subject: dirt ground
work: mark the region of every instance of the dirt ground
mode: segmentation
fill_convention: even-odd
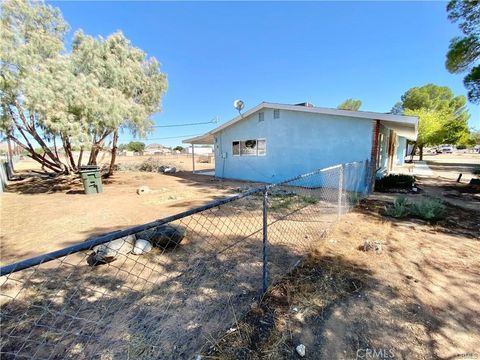
[[[460,174],[462,174],[461,181],[463,183],[468,183],[473,176],[472,169],[480,167],[480,154],[464,153],[454,153],[452,154],[439,154],[435,155],[431,154],[425,154],[424,159],[430,168],[434,173],[436,178],[445,179],[456,180]]]
[[[363,358],[400,359],[479,359],[480,319],[480,205],[478,189],[454,182],[446,176],[419,180],[420,193],[410,197],[430,195],[440,197],[448,203],[448,217],[435,225],[412,218],[396,220],[382,216],[383,208],[393,200],[394,194],[374,194],[327,232],[322,231],[337,218],[324,204],[311,202],[303,195],[284,218],[282,203],[271,206],[269,233],[272,278],[278,281],[259,302],[257,297],[261,276],[261,197],[252,196],[239,202],[182,219],[178,224],[189,229],[187,238],[176,251],[156,251],[140,257],[129,255],[106,266],[89,268],[83,252],[10,277],[2,284],[2,295],[16,294],[20,284],[24,301],[12,302],[4,308],[2,322],[12,336],[2,336],[5,348],[50,358],[87,358],[103,347],[102,359],[121,359],[184,358],[202,343],[204,359],[296,359],[295,347],[301,343],[306,345],[306,359],[359,359]],[[17,260],[68,245],[98,234],[154,220],[232,193],[236,188],[250,185],[239,182],[218,182],[201,175],[181,174],[177,176],[132,172],[118,172],[102,194],[90,197],[82,194],[79,180],[56,182],[25,180],[12,183],[9,192],[2,194],[2,263]],[[380,251],[361,251],[364,240],[376,240],[382,244]],[[282,280],[277,280],[308,251],[309,258]],[[144,196],[135,195],[139,185],[148,185],[154,192]],[[219,337],[219,327],[230,330]]]
[[[177,154],[175,155],[155,155],[133,156],[117,156],[116,161],[116,165],[125,165],[140,164],[149,159],[153,159],[159,163],[159,165],[170,166],[176,167],[180,171],[192,171],[193,167],[192,156],[188,154]],[[26,158],[15,164],[15,168],[17,171],[40,170],[41,168],[39,163],[28,158]],[[212,157],[211,162],[206,162],[207,157],[203,156],[195,155],[195,170],[214,170],[214,160]],[[100,153],[97,160],[99,166],[108,166],[110,162],[110,153]]]
[[[205,359],[300,359],[294,348],[300,344],[306,345],[306,359],[480,359],[480,353],[480,189],[457,183],[439,175],[434,178],[424,178],[419,181],[420,193],[409,197],[430,196],[441,197],[447,204],[448,214],[445,219],[435,224],[412,218],[397,220],[382,215],[385,206],[392,202],[395,194],[373,194],[354,211],[344,216],[305,261],[284,279],[273,286],[260,302],[252,306],[250,312],[221,337],[207,342],[204,348]],[[363,251],[364,240],[379,241],[382,247],[377,251]]]
[[[242,182],[226,182],[212,181],[212,177],[182,172],[173,176],[154,173],[119,171],[110,179],[104,182],[104,193],[92,195],[83,195],[83,188],[80,180],[76,177],[66,177],[62,179],[48,180],[32,177],[10,183],[7,192],[0,194],[1,210],[0,225],[0,261],[2,265],[54,250],[83,241],[93,236],[128,227],[145,223],[186,210],[231,193],[231,189],[242,185]],[[141,186],[148,186],[153,192],[143,196],[136,195],[136,190]]]
[[[0,278],[2,312],[0,316],[2,322],[0,350],[5,360],[32,354],[34,358],[67,359],[190,359],[204,343],[205,339],[214,338],[239,316],[246,313],[249,305],[257,300],[262,284],[262,257],[263,195],[251,194],[235,201],[179,219],[173,223],[184,229],[186,234],[180,245],[169,249],[156,247],[146,255],[138,256],[129,252],[106,265],[88,266],[86,258],[92,251],[83,251]],[[280,279],[308,252],[327,226],[331,225],[337,218],[338,193],[322,189],[303,189],[297,187],[298,194],[279,189],[278,194],[270,193],[268,214],[270,279]],[[238,191],[234,186],[252,187],[252,183],[216,183],[200,176],[183,188],[195,184],[204,193],[214,184],[212,191]],[[169,177],[165,175],[152,174],[157,177]],[[96,208],[95,215],[102,213]]]

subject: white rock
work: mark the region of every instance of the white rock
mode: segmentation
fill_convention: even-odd
[[[150,188],[147,186],[142,186],[140,187],[136,190],[137,195],[138,194],[139,195],[143,195],[151,192]]]
[[[124,256],[132,251],[134,245],[135,239],[135,235],[130,235],[125,237],[117,239],[101,245],[95,246],[92,250],[94,251],[87,257],[87,262],[91,265],[103,264],[112,262],[120,256]]]
[[[306,356],[305,355],[305,351],[306,351],[305,345],[301,344],[296,347],[296,352],[302,357]]]
[[[140,255],[146,253],[147,253],[152,250],[152,245],[149,241],[142,239],[138,239],[137,241],[136,239],[135,245],[132,251],[132,253],[136,255]]]

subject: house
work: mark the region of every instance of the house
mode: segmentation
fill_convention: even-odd
[[[199,146],[194,148],[193,146],[187,147],[183,149],[183,152],[186,154],[192,154],[192,151],[194,151],[194,154],[197,155],[213,155],[213,149],[211,146],[207,146],[203,145],[205,146]]]
[[[163,146],[163,145],[154,143],[152,144],[147,144],[143,152],[143,155],[162,155],[171,154],[172,150],[169,148]]]
[[[413,117],[382,113],[344,110],[316,107],[308,103],[292,105],[263,102],[241,115],[203,135],[182,141],[191,144],[213,144],[215,151],[215,177],[237,179],[274,183],[284,181],[304,173],[338,164],[368,160],[373,174],[378,177],[384,176],[396,166],[403,164],[407,140],[415,140],[417,136],[418,119]]]

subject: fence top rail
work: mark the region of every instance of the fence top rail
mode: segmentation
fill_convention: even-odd
[[[271,188],[318,174],[327,171],[340,168],[342,164],[331,166],[331,167],[319,169],[275,184],[268,184],[247,190],[239,194],[210,202],[202,206],[197,207],[160,219],[144,224],[135,226],[125,229],[112,232],[104,235],[98,236],[86,241],[44,254],[26,259],[0,267],[0,276],[4,276],[63,257],[75,253],[91,249],[96,246],[146,230],[178,220],[185,217],[199,213],[212,208],[238,200],[254,194],[266,191]]]

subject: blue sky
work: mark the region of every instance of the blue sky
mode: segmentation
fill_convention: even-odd
[[[321,107],[334,107],[349,97],[363,100],[362,110],[387,112],[407,89],[429,83],[449,86],[457,95],[466,94],[462,81],[464,75],[451,75],[444,68],[445,56],[450,39],[460,34],[457,26],[446,19],[445,2],[188,2],[50,2],[60,8],[72,31],[82,28],[87,34],[106,36],[120,29],[132,43],[160,61],[169,81],[169,88],[162,102],[163,111],[153,117],[158,125],[163,125],[210,121],[217,116],[222,124],[237,115],[232,103],[240,97],[249,109],[262,101],[293,103],[308,101]],[[217,125],[215,124],[157,129],[145,143],[157,142],[167,145],[182,144],[180,136],[202,134]],[[480,107],[468,104],[471,115],[470,126],[480,129]],[[120,141],[125,142],[132,138],[127,134],[122,134]]]

